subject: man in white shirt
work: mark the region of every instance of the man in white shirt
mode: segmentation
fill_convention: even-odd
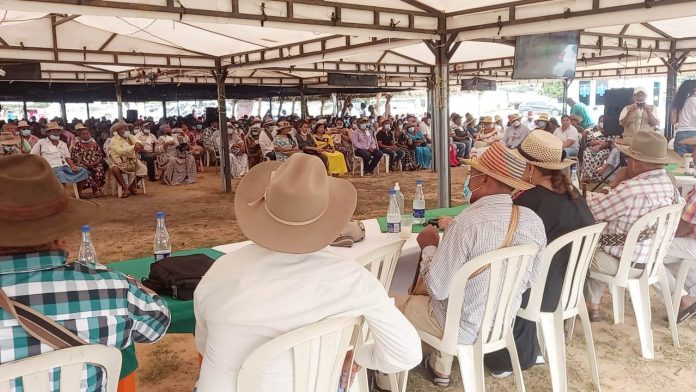
[[[40,156],[46,160],[52,168],[55,175],[62,184],[77,183],[86,180],[89,176],[89,172],[84,167],[79,167],[73,163],[67,144],[60,140],[60,136],[63,132],[63,128],[57,122],[48,122],[46,130],[47,137],[38,141],[31,150],[31,154]]]
[[[141,161],[146,163],[148,177],[150,181],[156,181],[155,175],[156,171],[155,164],[155,156],[154,147],[157,142],[157,138],[151,133],[152,123],[148,122],[142,125],[141,130],[134,135],[142,146],[142,149],[139,154]]]
[[[561,119],[561,127],[556,129],[553,134],[563,142],[563,147],[567,157],[578,156],[579,144],[579,133],[577,129],[572,125],[570,117],[568,115],[564,115]]]
[[[195,292],[194,303],[196,318],[196,347],[203,357],[197,392],[236,391],[237,374],[244,360],[258,347],[278,336],[328,318],[364,316],[375,343],[359,347],[355,353],[355,361],[358,365],[390,374],[415,367],[421,360],[420,340],[414,328],[398,310],[377,279],[366,269],[354,261],[336,256],[325,248],[338,236],[353,214],[357,199],[355,188],[347,181],[327,176],[325,168],[321,161],[307,154],[293,154],[286,162],[264,162],[251,169],[239,184],[235,197],[235,213],[243,234],[254,243],[220,258],[202,279]],[[288,352],[267,365],[263,371],[259,390],[266,392],[293,392],[292,355]]]
[[[655,110],[654,106],[646,103],[647,96],[646,91],[643,87],[634,88],[634,102],[624,107],[619,116],[619,123],[624,128],[623,137],[627,138],[635,136],[637,132],[644,131],[653,132],[659,124],[659,118]]]
[[[273,141],[275,136],[274,132],[277,127],[273,122],[265,123],[261,132],[259,136],[259,144],[261,148],[263,158],[266,160],[276,160],[275,147]]]
[[[531,131],[532,131],[538,128],[537,127],[534,117],[534,115],[533,111],[528,111],[526,120],[521,124],[525,126]]]

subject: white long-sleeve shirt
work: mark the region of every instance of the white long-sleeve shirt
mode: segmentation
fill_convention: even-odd
[[[274,151],[275,147],[273,143],[273,138],[268,136],[268,135],[265,131],[261,131],[259,135],[259,144],[261,148],[262,152],[262,154],[264,157],[269,153]]]
[[[338,257],[324,250],[311,254],[298,255],[278,253],[252,244],[218,259],[204,277],[195,291],[194,306],[196,317],[196,348],[204,356],[197,388],[198,392],[236,391],[237,373],[242,363],[255,349],[272,339],[285,333],[330,317],[365,317],[375,343],[357,351],[355,359],[358,365],[388,373],[414,368],[421,360],[421,344],[415,329],[395,306],[377,279],[367,270],[356,262]],[[260,391],[269,392],[293,392],[292,361],[289,353],[280,357],[264,369]]]

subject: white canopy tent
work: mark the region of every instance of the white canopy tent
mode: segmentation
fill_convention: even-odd
[[[696,0],[381,0],[377,6],[372,0],[141,0],[0,0],[0,64],[35,62],[41,63],[41,80],[55,82],[77,81],[90,83],[135,84],[164,82],[217,84],[219,102],[224,102],[224,84],[327,87],[327,72],[378,74],[381,87],[404,88],[426,88],[431,89],[435,153],[441,186],[440,205],[449,205],[446,131],[449,89],[462,77],[480,76],[501,80],[510,80],[513,64],[515,36],[569,30],[582,31],[576,78],[592,78],[668,74],[668,104],[675,87],[677,72],[696,72],[696,36],[691,33],[696,17]]]

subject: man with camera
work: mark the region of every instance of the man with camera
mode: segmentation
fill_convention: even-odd
[[[646,100],[647,96],[646,91],[643,87],[636,87],[634,90],[634,103],[624,107],[619,117],[620,124],[624,129],[623,138],[634,137],[638,131],[646,131],[653,132],[659,123],[659,118],[655,112],[653,105],[646,104]]]

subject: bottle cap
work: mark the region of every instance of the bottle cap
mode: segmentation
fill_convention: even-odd
[[[390,195],[394,195],[396,194],[396,190],[392,189],[388,189],[390,190],[388,191]]]
[[[156,213],[156,218],[164,218],[165,216],[165,212],[163,211],[159,211],[157,212]]]
[[[416,184],[419,185],[419,184],[421,185],[423,184],[423,180],[421,179],[417,179]]]
[[[81,232],[83,233],[87,233],[91,231],[91,226],[89,225],[84,225],[83,227],[82,225]]]

